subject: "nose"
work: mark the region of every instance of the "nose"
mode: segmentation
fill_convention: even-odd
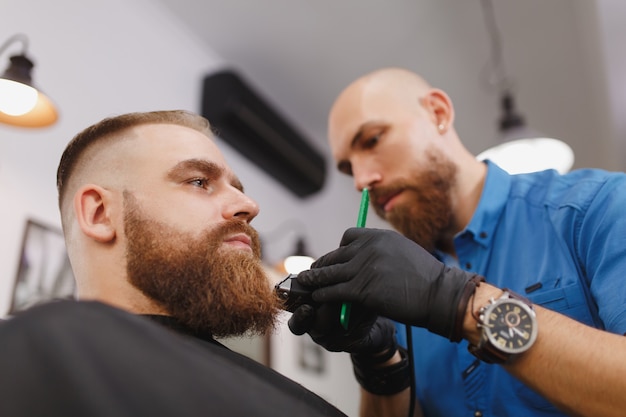
[[[249,223],[258,215],[260,209],[256,201],[251,198],[239,190],[233,187],[231,197],[225,205],[223,214],[224,218],[229,219],[237,218],[245,221]]]
[[[368,167],[364,165],[354,164],[353,162],[352,168],[352,172],[354,180],[354,184],[357,190],[360,191],[365,188],[371,189],[379,182],[382,180],[382,175],[379,170]]]

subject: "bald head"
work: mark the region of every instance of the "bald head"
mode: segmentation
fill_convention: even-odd
[[[452,104],[445,92],[432,87],[420,76],[410,71],[399,68],[385,68],[365,75],[353,82],[342,91],[334,103],[329,114],[328,137],[333,156],[337,162],[339,171],[352,175],[354,164],[349,160],[353,150],[367,145],[367,139],[381,137],[381,133],[403,130],[405,133],[397,145],[406,147],[410,144],[427,146],[429,142],[436,144],[443,133],[452,132],[453,114]],[[357,183],[357,188],[364,185]]]
[[[417,74],[402,68],[385,68],[374,71],[359,78],[346,87],[339,96],[335,105],[336,106],[343,96],[356,92],[369,93],[382,93],[394,96],[399,99],[406,99],[410,98],[412,102],[414,98],[425,94],[432,86],[425,80]]]
[[[334,137],[334,129],[340,121],[341,117],[347,112],[352,112],[354,107],[374,101],[380,101],[393,106],[393,109],[418,110],[422,107],[419,99],[425,96],[432,87],[420,76],[407,70],[399,68],[384,68],[363,76],[353,82],[343,90],[334,103],[330,111],[329,120],[330,138]]]

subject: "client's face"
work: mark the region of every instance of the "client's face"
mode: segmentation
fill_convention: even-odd
[[[234,221],[222,224],[199,235],[193,235],[177,231],[169,226],[146,217],[130,194],[125,199],[125,232],[128,242],[127,255],[127,270],[130,283],[161,305],[173,316],[192,329],[200,331],[209,331],[215,336],[221,337],[241,335],[245,333],[262,334],[273,328],[281,303],[273,292],[260,260],[260,244],[257,232],[244,221]],[[252,253],[224,244],[224,239],[237,233],[246,233],[251,239]]]

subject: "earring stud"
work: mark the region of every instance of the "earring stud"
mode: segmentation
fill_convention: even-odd
[[[438,131],[439,129],[440,133],[444,133],[443,132],[445,128],[445,125],[443,124],[439,124],[438,127]]]

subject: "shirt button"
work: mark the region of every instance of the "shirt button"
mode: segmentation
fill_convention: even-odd
[[[472,264],[470,262],[466,262],[465,264],[465,268],[467,269],[471,269],[472,268]]]
[[[487,233],[483,231],[484,232],[480,232],[479,237],[484,239],[485,238],[487,237]]]
[[[484,414],[480,411],[478,410],[474,412],[474,417],[482,417],[483,415]]]

